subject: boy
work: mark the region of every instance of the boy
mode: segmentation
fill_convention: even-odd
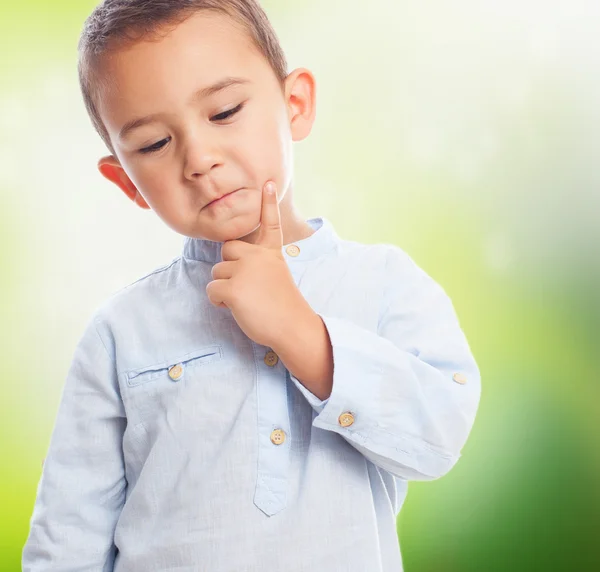
[[[285,58],[265,15],[255,0],[105,0],[87,20],[80,44],[80,82],[89,115],[111,153],[98,162],[99,171],[141,208],[149,208],[185,239],[182,255],[117,292],[94,312],[75,350],[43,469],[23,558],[23,571],[112,570],[116,572],[184,571],[231,572],[394,572],[403,570],[395,522],[407,492],[407,480],[436,480],[454,467],[473,424],[480,397],[480,374],[446,292],[395,245],[365,245],[341,239],[323,216],[305,221],[294,208],[292,198],[292,142],[308,137],[315,117],[315,80],[304,67],[287,74]]]

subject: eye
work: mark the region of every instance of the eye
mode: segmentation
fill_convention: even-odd
[[[151,153],[156,152],[163,148],[166,143],[172,138],[168,137],[150,146],[140,149],[139,153],[143,154],[147,154]],[[212,120],[222,121],[231,117],[240,111],[244,107],[243,103],[232,109],[222,113],[214,116]]]
[[[145,154],[155,152],[161,149],[168,140],[170,140],[170,136],[169,138],[164,139],[148,147],[139,150],[140,153]]]
[[[240,111],[243,107],[243,104],[239,104],[238,106],[230,110],[214,116],[212,119],[220,121],[220,120],[224,120],[234,115]]]

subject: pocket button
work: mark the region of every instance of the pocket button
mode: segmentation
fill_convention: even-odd
[[[170,378],[174,381],[178,381],[181,377],[183,373],[183,368],[181,364],[177,364],[169,368],[168,374]]]

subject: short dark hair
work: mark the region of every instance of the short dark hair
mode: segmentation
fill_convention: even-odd
[[[99,70],[102,57],[111,52],[140,40],[152,40],[158,36],[159,29],[179,24],[196,12],[204,10],[225,14],[241,25],[271,66],[282,88],[287,74],[287,61],[276,34],[258,0],[103,0],[93,11],[85,21],[78,45],[78,78],[86,109],[94,127],[111,153],[116,155],[107,130],[99,115],[97,104],[102,88],[110,84],[110,78],[103,77]]]

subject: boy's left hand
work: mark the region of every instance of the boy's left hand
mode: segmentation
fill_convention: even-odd
[[[225,241],[222,247],[222,261],[212,267],[212,281],[208,283],[206,289],[210,302],[217,307],[224,307],[230,309],[235,320],[246,335],[257,343],[271,348],[285,336],[295,324],[305,324],[313,310],[297,287],[282,252],[283,238],[275,182],[268,182],[263,189],[261,219],[258,241],[254,244],[238,240]],[[271,184],[274,191],[272,195],[265,190]]]

